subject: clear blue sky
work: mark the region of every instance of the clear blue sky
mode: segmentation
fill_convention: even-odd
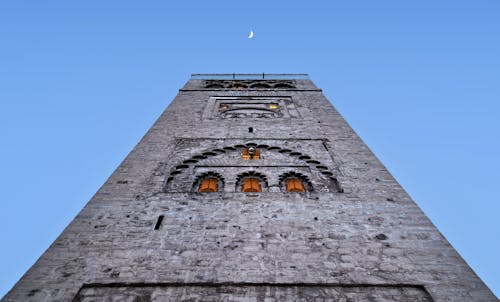
[[[500,292],[500,200],[498,190],[500,186],[500,1],[495,1],[236,1],[2,1],[0,5],[0,183],[2,195],[0,206],[0,298],[13,285],[55,239],[140,139],[192,73],[249,72],[309,73],[311,77],[457,250],[498,296]],[[256,34],[253,40],[246,38],[252,28]]]

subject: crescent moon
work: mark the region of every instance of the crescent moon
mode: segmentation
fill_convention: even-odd
[[[254,33],[253,30],[251,30],[249,35],[248,38],[251,39],[254,37]]]

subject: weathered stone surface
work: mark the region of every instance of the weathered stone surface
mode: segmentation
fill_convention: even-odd
[[[241,284],[221,285],[199,285],[183,284],[165,285],[143,284],[136,286],[130,286],[118,284],[112,286],[88,286],[81,289],[74,301],[81,302],[103,301],[103,298],[112,301],[128,301],[132,302],[149,301],[167,301],[171,302],[182,301],[189,301],[196,302],[200,301],[209,302],[231,301],[236,302],[253,302],[264,301],[269,302],[286,301],[297,302],[316,301],[331,302],[363,301],[386,302],[427,302],[433,300],[422,287],[408,285],[390,286],[377,286],[373,285],[353,286],[323,285],[268,285],[264,284],[254,285]]]
[[[216,81],[190,80],[167,109],[91,200],[51,246],[1,301],[339,301],[498,301],[492,293],[467,265],[310,80],[287,80],[281,88],[278,81],[266,81],[272,88],[264,88],[245,82],[246,88],[237,87],[227,80],[218,89]],[[307,193],[285,193],[283,181],[291,172],[300,174],[311,186]],[[206,172],[221,178],[219,193],[197,193],[197,182]],[[262,174],[263,193],[241,193],[241,177]],[[241,160],[241,151],[251,145],[261,150],[261,160]],[[230,116],[226,105],[236,108]]]

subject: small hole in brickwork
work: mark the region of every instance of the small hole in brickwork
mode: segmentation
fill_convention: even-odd
[[[318,219],[318,217],[314,217],[314,220],[317,221]]]
[[[377,178],[374,180],[377,181],[377,182],[381,180]]]
[[[158,218],[156,223],[154,227],[154,230],[158,230],[160,227],[162,223],[164,216],[165,215],[160,215]]]
[[[248,130],[250,133],[253,133],[254,130],[253,127],[249,127]]]
[[[379,240],[386,240],[388,237],[384,234],[382,233],[375,236],[375,238]]]

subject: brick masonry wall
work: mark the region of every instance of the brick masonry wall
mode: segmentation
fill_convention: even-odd
[[[193,301],[360,301],[497,301],[494,295],[473,272],[315,86],[309,80],[295,80],[297,89],[273,90],[249,90],[203,89],[203,80],[190,80],[149,131],[68,227],[5,297],[1,301],[103,301],[99,297],[110,296],[109,301],[176,301],[182,299]],[[238,151],[224,153],[199,161],[167,183],[176,167],[185,160],[214,148],[251,142],[294,149],[325,164],[344,189],[343,194],[327,188],[328,178],[302,160],[272,155],[277,153],[261,148],[268,168],[259,167],[264,161],[250,168],[248,162],[238,161]],[[254,98],[289,98],[300,117],[222,119],[206,114],[207,103],[213,97]],[[281,168],[287,171],[292,164],[303,167],[310,177],[316,190],[306,193],[284,193],[277,190],[252,194],[235,192],[235,176],[238,172],[238,163],[245,169],[266,172],[271,183],[276,184]],[[210,170],[223,165],[227,189],[219,193],[203,194],[189,192],[189,183],[198,169]],[[164,217],[160,226],[154,230],[160,215]],[[188,180],[183,188],[181,179]]]

